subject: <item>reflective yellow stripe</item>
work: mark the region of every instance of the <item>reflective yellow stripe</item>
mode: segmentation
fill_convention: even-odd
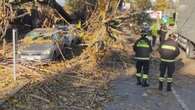
[[[167,45],[162,45],[161,48],[164,49],[171,50],[175,51],[176,49],[176,47]]]
[[[137,44],[137,47],[149,48],[149,45],[145,44]]]
[[[149,46],[147,42],[148,41],[142,40],[140,40],[137,44],[136,46],[139,47],[145,48],[149,48]]]
[[[143,74],[143,79],[148,79],[148,75],[147,74]]]
[[[173,78],[167,78],[167,82],[173,82]]]
[[[164,77],[159,77],[159,81],[163,82],[165,79]]]
[[[136,75],[137,77],[141,77],[143,75],[141,73],[137,73]]]
[[[147,57],[145,58],[139,57],[134,57],[134,59],[143,60],[149,60],[151,58]]]
[[[161,61],[168,62],[173,62],[177,60],[170,60],[161,58]]]

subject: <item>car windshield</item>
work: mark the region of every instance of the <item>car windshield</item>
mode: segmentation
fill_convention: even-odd
[[[44,33],[36,32],[35,32],[31,31],[33,32],[28,33],[24,39],[23,38],[23,43],[27,45],[32,44],[36,43],[34,44],[40,44],[47,43],[47,44],[52,42],[51,37],[51,36],[43,34]]]
[[[30,39],[35,40],[41,40],[39,39],[45,40],[50,39],[50,36],[46,35],[42,34],[44,33],[37,32],[33,32],[33,31],[29,33],[28,32],[27,37],[30,37]]]

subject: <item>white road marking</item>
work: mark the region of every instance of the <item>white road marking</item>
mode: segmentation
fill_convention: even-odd
[[[172,92],[176,98],[178,102],[181,106],[183,110],[190,110],[185,103],[177,93],[175,89],[173,88],[172,87]]]

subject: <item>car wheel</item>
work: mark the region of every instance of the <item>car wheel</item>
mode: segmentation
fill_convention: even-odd
[[[186,50],[186,54],[188,58],[195,58],[194,51],[194,45],[190,42],[188,42],[187,45]]]

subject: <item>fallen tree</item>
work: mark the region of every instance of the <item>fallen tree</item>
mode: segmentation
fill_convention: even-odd
[[[42,90],[37,92],[37,90],[30,86],[27,86],[25,90],[13,99],[18,99],[17,103],[11,101],[11,108],[20,107],[26,109],[31,106],[34,107],[35,102],[40,106],[42,106],[39,101],[48,103],[52,102],[57,103],[62,101],[57,97],[53,98],[55,91],[49,91],[51,90],[55,90],[55,87],[67,87],[66,90],[71,90],[68,88],[73,86],[65,85],[63,84],[70,84],[63,81],[65,78],[70,79],[74,79],[76,89],[66,94],[71,97],[62,102],[63,107],[67,108],[66,109],[74,109],[71,106],[79,108],[83,105],[83,109],[87,109],[84,107],[89,107],[89,109],[97,108],[97,102],[105,102],[101,99],[95,97],[99,97],[98,92],[96,92],[96,88],[97,88],[96,83],[91,81],[101,80],[106,89],[106,84],[109,79],[114,70],[126,71],[128,63],[129,65],[128,58],[127,52],[121,51],[124,47],[120,44],[117,44],[120,39],[125,39],[121,37],[125,34],[121,28],[125,25],[129,25],[129,20],[135,14],[122,13],[117,10],[120,1],[112,0],[100,0],[93,3],[94,8],[90,9],[85,21],[80,20],[70,31],[80,36],[82,39],[88,46],[83,52],[80,56],[75,57],[72,59],[61,63],[57,62],[53,64],[39,65],[35,67],[30,64],[26,66],[22,65],[17,66],[24,69],[29,71],[21,71],[22,74],[25,74],[25,77],[31,77],[28,79],[32,79],[35,77],[40,80],[40,76],[44,76],[55,74],[62,74],[63,70],[68,68],[67,74],[68,73],[78,74],[78,76],[74,76],[64,74],[66,77],[59,76],[63,82],[58,82],[59,80],[58,78],[44,81],[52,84],[39,84],[42,85],[37,87]],[[86,90],[93,88],[95,89],[94,91],[85,91],[87,94],[80,98],[75,98],[75,95],[68,95],[73,93],[82,90],[86,83],[89,83],[89,88],[87,84]],[[43,27],[51,27],[56,16],[51,13],[47,13],[47,18],[50,19],[45,21],[46,23]],[[107,70],[98,66],[105,66],[100,64],[102,60],[105,56],[109,58],[106,64],[111,65],[111,69]],[[115,45],[119,52],[114,52],[113,55],[111,48],[113,49],[114,45]],[[89,5],[93,5],[85,1],[84,7],[87,7]],[[59,85],[51,86],[56,80]],[[49,9],[43,11],[43,13],[50,12]],[[79,102],[78,105],[74,106],[74,102]],[[70,108],[65,107],[67,105],[71,105]],[[32,94],[27,94],[29,90]],[[83,84],[80,83],[84,79]],[[76,88],[81,87],[81,90]],[[34,88],[37,88],[36,84]],[[46,96],[42,95],[46,93]],[[86,102],[82,101],[86,99]],[[25,104],[29,101],[30,103]],[[80,102],[85,102],[81,104]],[[97,84],[100,84],[99,81]],[[80,94],[77,95],[80,97]],[[73,77],[75,78],[69,78]]]

